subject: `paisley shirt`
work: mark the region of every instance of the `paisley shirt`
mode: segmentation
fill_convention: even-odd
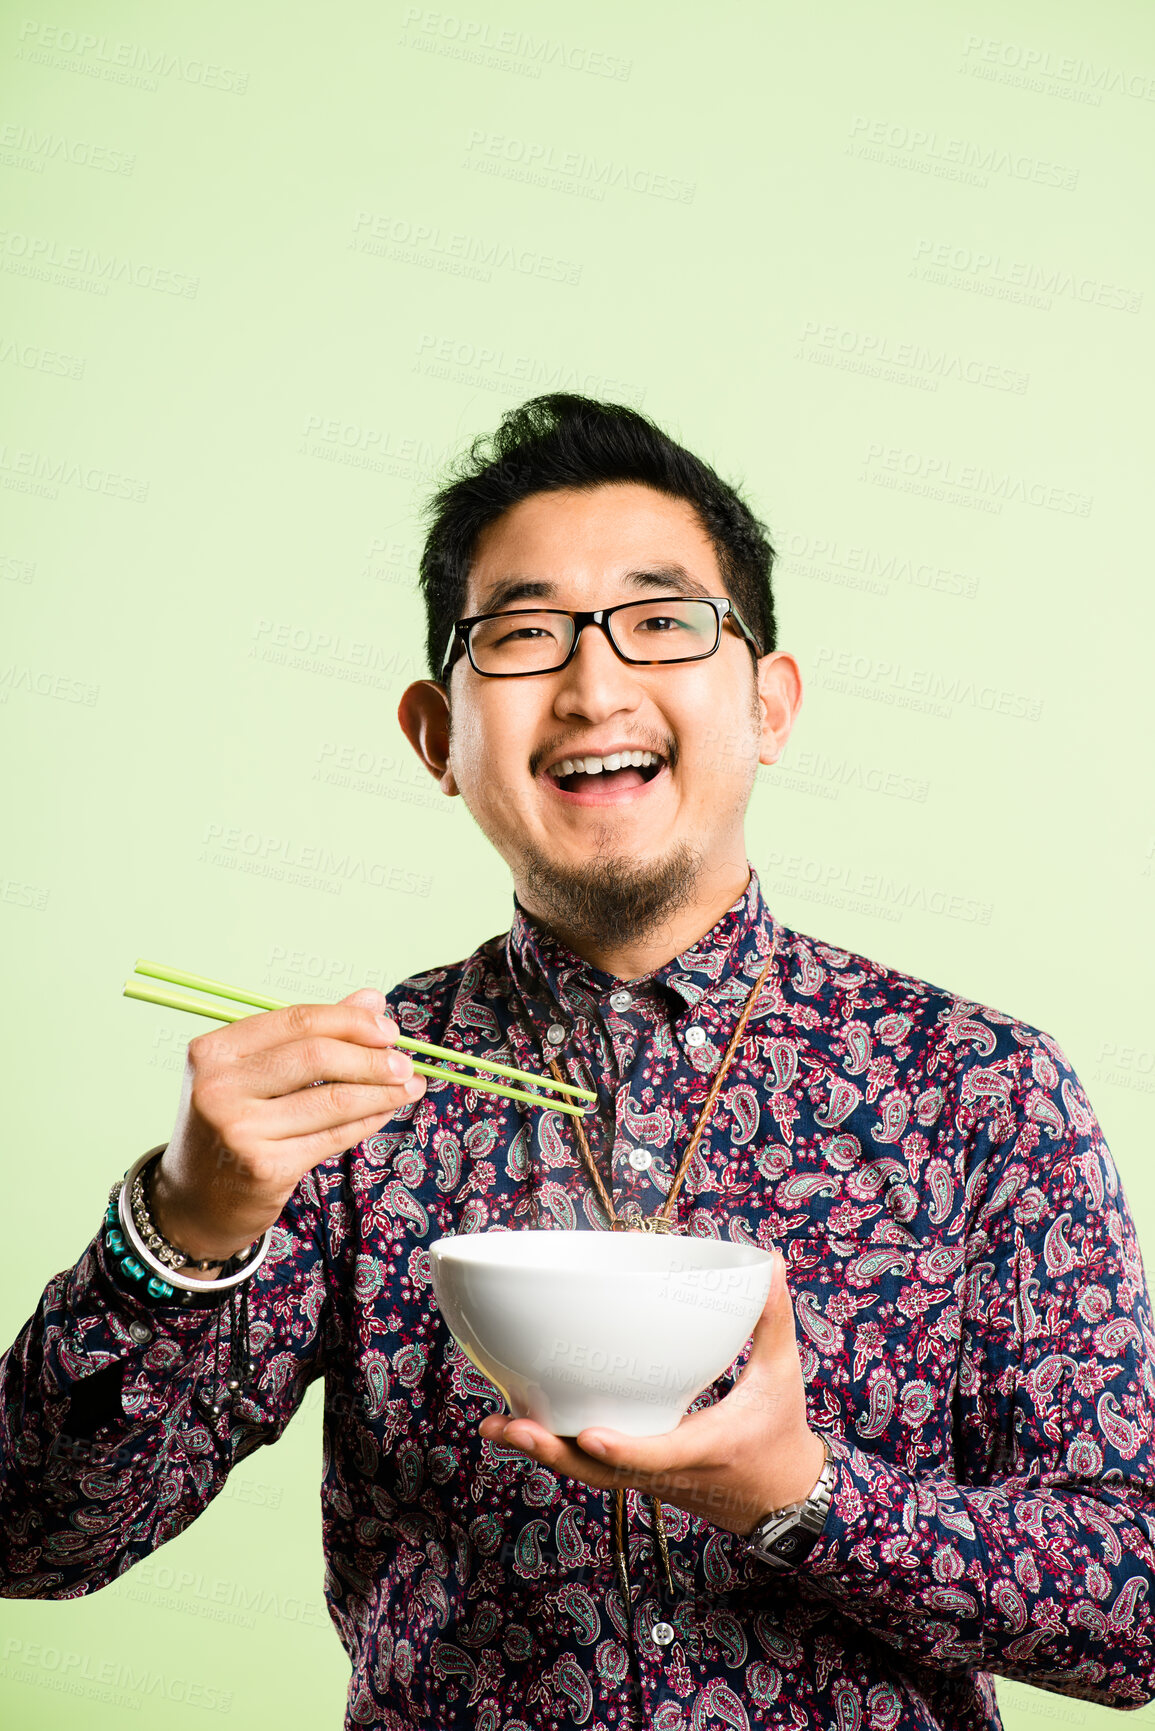
[[[502,1400],[451,1341],[431,1295],[428,1246],[438,1235],[530,1226],[606,1229],[564,1118],[438,1082],[377,1134],[306,1175],[283,1212],[251,1293],[257,1384],[215,1421],[193,1399],[210,1375],[216,1310],[146,1305],[118,1284],[98,1234],[73,1270],[57,1275],[0,1367],[0,1560],[5,1595],[64,1599],[99,1589],[183,1529],[220,1490],[232,1464],[280,1435],[313,1379],[324,1377],[326,1424],[323,1506],[329,1610],[352,1663],[348,1727],[701,1731],[771,1725],[877,1731],[998,1726],[992,1673],[1122,1708],[1153,1698],[1153,1337],[1143,1266],[1119,1177],[1089,1101],[1057,1041],[1016,1018],[784,926],[767,910],[753,875],[743,897],[700,942],[648,976],[626,983],[589,966],[516,909],[512,928],[461,962],[406,980],[389,998],[405,1032],[539,1071],[554,1053],[600,1094],[590,1138],[618,1210],[656,1211],[744,1000],[776,935],[777,956],[676,1207],[683,1231],[784,1250],[813,1428],[830,1437],[838,1473],[826,1529],[803,1563],[780,1573],[746,1552],[740,1537],[665,1505],[676,1598],[662,1596],[647,1497],[629,1491],[631,1603],[628,1613],[615,1580],[607,1514],[611,1498],[477,1437],[479,1421]],[[745,1362],[747,1348],[694,1406],[722,1398]]]

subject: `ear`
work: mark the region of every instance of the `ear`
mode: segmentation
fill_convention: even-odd
[[[783,751],[802,702],[803,690],[800,669],[794,657],[786,651],[777,651],[760,658],[758,664],[757,685],[762,717],[762,734],[759,761],[765,765],[777,762]]]
[[[448,766],[449,750],[449,716],[448,697],[444,685],[431,680],[420,680],[409,685],[403,693],[398,710],[398,721],[409,742],[446,795],[455,797],[460,792]]]

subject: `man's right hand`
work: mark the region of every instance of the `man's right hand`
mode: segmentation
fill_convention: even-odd
[[[364,987],[335,1004],[299,1004],[250,1016],[190,1040],[176,1125],[164,1154],[153,1171],[150,1190],[154,1223],[168,1240],[197,1260],[213,1257],[222,1263],[258,1238],[276,1220],[303,1173],[383,1128],[393,1114],[425,1092],[425,1079],[414,1075],[411,1058],[393,1046],[399,1031],[379,990]]]

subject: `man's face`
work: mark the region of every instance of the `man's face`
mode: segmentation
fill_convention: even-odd
[[[586,627],[570,665],[555,673],[487,680],[461,655],[449,675],[450,732],[443,788],[460,793],[480,826],[511,867],[519,897],[530,911],[554,912],[543,884],[605,877],[609,862],[683,904],[704,874],[745,875],[743,817],[759,759],[774,760],[784,741],[782,706],[771,693],[772,723],[768,737],[765,688],[779,660],[798,670],[789,655],[763,658],[761,686],[750,647],[734,630],[724,627],[716,654],[698,662],[637,667],[622,662],[597,626]],[[691,505],[642,485],[620,484],[535,494],[508,511],[481,535],[466,594],[465,615],[531,606],[595,609],[660,595],[727,595],[713,548]],[[564,762],[640,752],[653,754],[650,764],[562,775]]]

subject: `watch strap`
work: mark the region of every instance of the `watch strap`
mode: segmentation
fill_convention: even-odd
[[[772,1511],[761,1520],[746,1538],[745,1549],[773,1568],[789,1568],[801,1562],[815,1545],[825,1526],[833,1494],[835,1475],[834,1458],[827,1438],[822,1436],[826,1458],[817,1482],[807,1498]]]

